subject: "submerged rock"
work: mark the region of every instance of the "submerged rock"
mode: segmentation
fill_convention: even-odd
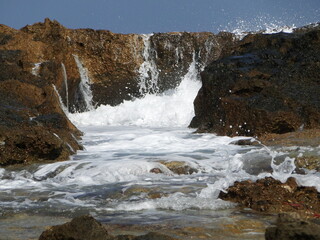
[[[249,181],[237,182],[232,186],[228,188],[226,192],[220,192],[219,197],[221,199],[238,203],[244,207],[248,207],[260,212],[276,213],[283,212],[297,212],[302,215],[306,216],[315,217],[319,215],[320,211],[320,196],[315,187],[304,187],[298,186],[295,179],[291,177],[284,183],[269,177],[257,181],[255,182]]]
[[[212,132],[222,135],[234,136],[235,135],[260,136],[267,133],[281,134],[295,131],[302,127],[306,129],[319,128],[320,124],[320,84],[319,80],[320,68],[320,26],[302,29],[293,33],[261,34],[251,34],[246,36],[231,55],[222,59],[213,62],[207,66],[201,76],[203,84],[194,102],[195,110],[195,116],[190,125],[191,127],[198,128],[198,132]]]
[[[293,217],[287,214],[279,214],[277,221],[275,226],[269,227],[266,229],[265,238],[267,240],[279,240],[277,239],[286,240],[303,240],[320,239],[320,225],[307,220]]]

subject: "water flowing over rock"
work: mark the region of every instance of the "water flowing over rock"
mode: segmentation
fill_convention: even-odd
[[[116,105],[128,100],[141,97],[148,93],[160,93],[178,86],[182,78],[187,72],[191,63],[197,63],[195,67],[200,71],[208,62],[216,59],[230,50],[235,40],[233,34],[223,33],[216,35],[209,33],[161,33],[145,35],[129,34],[116,34],[109,31],[86,29],[67,29],[56,21],[45,19],[44,23],[39,23],[16,30],[0,24],[0,54],[1,114],[0,131],[1,165],[48,160],[64,160],[81,148],[76,139],[81,134],[65,116],[69,112],[94,110],[94,106],[102,104]]]
[[[320,97],[319,93],[320,87],[319,77],[320,71],[320,26],[298,29],[293,33],[263,34],[250,34],[242,40],[231,55],[209,64],[201,75],[203,85],[194,103],[196,115],[190,126],[197,128],[201,132],[212,132],[222,135],[241,135],[258,136],[267,133],[276,133],[281,134],[298,130],[302,128],[320,128]]]
[[[25,27],[20,30],[14,30],[2,25],[0,30],[2,38],[0,50],[21,52],[20,62],[26,72],[30,72],[36,78],[38,82],[44,84],[49,82],[55,85],[64,103],[69,102],[69,111],[83,111],[88,110],[88,95],[92,95],[92,105],[97,106],[101,104],[116,105],[128,100],[142,96],[147,93],[161,93],[178,85],[182,76],[186,74],[195,54],[199,70],[208,63],[218,58],[230,50],[235,40],[234,35],[230,33],[221,33],[217,35],[210,33],[159,33],[146,35],[130,34],[117,34],[103,30],[81,29],[67,29],[57,22],[46,18],[44,22]],[[90,79],[90,87],[84,87],[86,80]],[[65,87],[66,75],[68,88]],[[151,81],[157,81],[152,87]]]

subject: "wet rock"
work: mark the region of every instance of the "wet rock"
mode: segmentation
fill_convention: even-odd
[[[80,137],[81,133],[69,120],[65,114],[61,109],[58,97],[51,85],[41,88],[34,85],[16,80],[0,81],[0,93],[1,97],[0,110],[0,137],[1,141],[0,148],[0,166],[5,166],[15,164],[22,164],[45,161],[59,161],[68,159],[71,154],[73,154],[82,147],[77,140]]]
[[[151,232],[145,235],[139,236],[138,236],[132,239],[137,240],[173,240],[177,239],[163,234],[154,232]]]
[[[320,129],[303,129],[305,130],[301,130],[284,134],[266,134],[260,137],[259,140],[264,144],[268,146],[278,147],[281,146],[285,147],[298,146],[317,147],[319,146],[320,138]]]
[[[152,168],[150,171],[150,173],[152,173],[159,174],[164,172],[159,168]]]
[[[285,240],[303,240],[320,239],[320,225],[304,219],[294,218],[287,214],[279,214],[277,219],[276,226],[269,227],[266,229],[265,238],[267,240],[276,240],[280,239]]]
[[[299,130],[302,126],[306,129],[319,128],[320,124],[320,97],[319,93],[320,85],[318,76],[320,72],[320,26],[292,33],[264,34],[251,34],[245,37],[235,49],[232,55],[210,63],[201,74],[202,86],[194,102],[195,108],[195,116],[190,125],[191,127],[198,128],[198,132],[213,132],[218,134],[232,136],[236,135],[259,136],[269,133],[282,134]]]
[[[304,187],[298,186],[294,178],[290,177],[285,183],[283,183],[270,177],[268,177],[255,182],[249,181],[237,182],[232,186],[227,189],[227,192],[220,192],[219,197],[221,199],[238,203],[244,207],[248,207],[260,212],[278,213],[281,212],[297,212],[304,216],[317,217],[320,211],[320,195],[314,187]]]
[[[199,172],[198,171],[197,169],[193,168],[186,163],[187,162],[179,161],[160,161],[160,163],[164,165],[171,171],[176,174],[181,175],[189,175],[195,173]]]
[[[233,33],[223,33],[216,35],[212,33],[159,33],[148,36],[135,34],[117,34],[104,30],[80,29],[67,29],[58,22],[46,18],[44,22],[26,26],[20,30],[15,30],[3,25],[0,26],[0,51],[5,51],[4,57],[17,60],[19,66],[13,65],[8,66],[10,70],[1,74],[0,78],[9,78],[18,67],[23,68],[23,77],[35,75],[37,85],[50,82],[55,85],[65,104],[69,103],[69,111],[84,111],[86,107],[82,103],[84,99],[80,92],[81,78],[80,71],[87,73],[93,95],[93,105],[97,106],[101,104],[117,105],[124,101],[139,97],[148,92],[163,92],[176,86],[180,83],[182,77],[187,73],[190,63],[195,59],[198,63],[196,68],[200,69],[210,62],[229,52],[235,41]],[[157,66],[153,69],[139,69],[144,61],[152,62]],[[140,89],[139,82],[141,81],[139,72],[143,72],[146,83],[145,89]],[[155,75],[156,87],[151,80],[151,75]],[[82,70],[77,63],[76,58],[80,61]]]
[[[295,163],[296,167],[300,168],[304,168],[309,170],[313,170],[320,171],[320,156],[318,155],[316,156],[304,156],[298,157],[295,159]]]
[[[39,240],[101,240],[175,240],[175,238],[162,234],[163,233],[151,232],[141,236],[125,235],[113,236],[109,234],[105,227],[91,216],[87,215],[74,218],[72,221],[61,225],[51,227],[44,231],[39,238]]]
[[[78,240],[110,240],[115,238],[109,236],[107,231],[102,225],[102,224],[97,221],[91,216],[82,216],[80,217],[74,218],[71,222],[65,223],[66,224],[51,227],[42,233],[38,240],[65,240],[69,239]]]

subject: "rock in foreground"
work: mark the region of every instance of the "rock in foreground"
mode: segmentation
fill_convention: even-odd
[[[174,240],[176,239],[169,236],[154,232],[151,232],[145,235],[139,236],[125,235],[113,236],[109,234],[102,224],[97,221],[91,216],[82,216],[75,218],[70,222],[60,225],[51,227],[47,230],[43,232],[39,238],[39,240],[101,240]]]
[[[301,128],[320,128],[320,83],[319,79],[320,71],[320,26],[310,28],[300,29],[293,33],[263,34],[254,34],[246,36],[235,50],[232,55],[209,64],[201,75],[203,85],[195,100],[195,116],[190,125],[202,132],[212,132],[222,135],[233,135],[259,136],[269,133],[281,134],[295,131]]]
[[[68,159],[69,156],[83,147],[77,141],[81,133],[69,120],[61,108],[58,96],[52,86],[48,85],[42,88],[32,84],[16,80],[5,80],[0,83],[0,94],[1,98],[0,107],[0,166],[4,166],[16,164],[26,164],[36,162],[60,161]]]
[[[266,240],[279,240],[277,239],[286,240],[315,240],[320,239],[320,225],[306,220],[293,218],[289,215],[285,214],[279,214],[276,224],[276,226],[267,228],[266,230],[265,237]]]
[[[320,196],[315,187],[304,187],[298,186],[294,178],[291,177],[284,183],[269,177],[255,181],[257,182],[248,181],[237,182],[232,186],[227,189],[227,193],[220,192],[219,198],[221,199],[238,203],[244,207],[248,207],[260,212],[276,213],[283,212],[297,212],[305,216],[315,217],[319,216],[320,210]]]

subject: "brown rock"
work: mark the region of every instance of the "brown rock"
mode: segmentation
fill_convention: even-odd
[[[44,231],[39,238],[39,240],[175,240],[175,238],[162,234],[163,233],[151,232],[141,236],[125,235],[113,236],[108,233],[105,227],[91,216],[82,216],[74,218],[71,222],[60,225],[51,227]]]
[[[267,240],[279,240],[277,239],[286,240],[309,240],[314,239],[312,240],[320,239],[320,225],[306,220],[304,219],[294,218],[287,214],[279,214],[277,219],[276,226],[269,227],[266,229],[265,238]]]
[[[91,216],[83,216],[75,218],[70,222],[64,224],[52,227],[43,232],[39,238],[39,240],[67,240],[71,239],[76,240],[106,240],[115,239],[111,236],[109,236],[107,230],[98,222]]]
[[[320,124],[320,85],[318,76],[320,72],[320,26],[289,34],[281,33],[268,35],[260,34],[252,34],[245,37],[235,49],[232,55],[209,64],[201,75],[203,85],[195,100],[195,116],[190,125],[191,127],[198,128],[198,132],[212,132],[222,135],[232,136],[236,135],[259,136],[269,133],[281,134],[296,131],[302,126],[306,129],[319,128]]]
[[[13,72],[17,69],[23,70],[23,74],[18,70],[20,76],[15,75],[14,79],[21,80],[22,74],[25,82],[30,76],[35,78],[32,82],[37,85],[54,84],[57,88],[64,102],[69,104],[69,111],[81,111],[85,110],[82,96],[79,90],[80,76],[78,67],[75,60],[76,55],[87,70],[90,79],[94,105],[106,104],[113,105],[119,104],[124,100],[129,100],[144,95],[139,90],[139,68],[144,60],[144,36],[135,34],[116,34],[109,31],[86,29],[67,29],[56,21],[45,19],[44,23],[39,23],[16,30],[3,25],[0,26],[0,49],[7,58],[16,59],[18,64],[10,65],[0,78],[10,79]],[[233,35],[229,33],[223,33],[216,35],[209,33],[157,33],[150,37],[149,41],[150,47],[147,60],[153,61],[157,66],[159,79],[155,91],[162,92],[178,85],[181,77],[187,72],[194,55],[199,65],[204,66],[209,62],[216,59],[230,51],[234,41]],[[64,77],[62,63],[66,71],[68,87],[68,95],[64,81]]]
[[[227,193],[221,192],[219,196],[222,199],[238,203],[244,207],[248,207],[260,212],[278,213],[281,212],[297,212],[302,215],[312,217],[318,216],[320,209],[320,195],[314,187],[302,187],[298,186],[294,178],[288,178],[287,182],[283,183],[268,176],[267,178],[258,180],[254,182],[249,181],[237,182],[232,186],[227,189]]]
[[[40,88],[34,85],[14,80],[0,81],[0,93],[1,97],[0,110],[0,137],[1,141],[0,148],[0,166],[43,161],[58,161],[65,160],[77,150],[82,148],[77,139],[81,133],[69,120],[61,109],[58,97],[51,86]]]
[[[160,161],[160,163],[164,165],[170,170],[174,173],[180,175],[187,175],[191,174],[199,172],[198,171],[198,170],[189,166],[186,162],[180,161]]]

